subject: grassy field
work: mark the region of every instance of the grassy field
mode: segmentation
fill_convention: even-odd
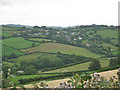
[[[17,55],[23,55],[24,53],[16,49],[3,45],[2,46],[2,54],[5,55],[9,55],[13,53]]]
[[[2,31],[2,35],[5,37],[7,37],[11,36],[11,31]]]
[[[31,78],[34,79],[35,77],[39,77],[43,76],[41,77],[53,76],[60,75],[58,74],[43,74],[39,75],[26,75],[16,76],[12,76],[7,79],[14,82],[14,83],[18,83],[19,81],[17,80],[23,79],[27,79]]]
[[[59,60],[59,58],[57,58],[56,54],[51,54],[37,53],[32,53],[34,54],[24,55],[17,58],[11,59],[9,60],[12,61],[20,63],[22,61],[24,61],[29,62],[33,60],[37,60],[38,57],[42,58],[46,58],[52,60]]]
[[[60,58],[58,58],[56,54],[43,54],[45,55],[41,56],[41,58],[46,58],[52,60],[60,60]]]
[[[111,43],[114,45],[118,44],[118,39],[115,39],[111,40]]]
[[[113,51],[112,54],[114,55],[118,55],[119,52],[119,56],[120,55],[120,51],[118,52],[118,49],[117,51]]]
[[[18,37],[14,37],[12,38],[4,39],[3,42],[3,44],[11,47],[18,48],[16,49],[28,48],[32,46],[33,42],[32,42],[25,40],[23,39],[25,38]],[[38,45],[38,43],[34,43],[37,45]]]
[[[13,34],[20,33],[20,31],[2,31],[2,35],[5,37],[13,36],[11,35]]]
[[[83,40],[82,43],[84,44],[88,44],[90,42],[87,40]]]
[[[49,39],[45,39],[37,38],[29,38],[29,40],[41,42],[44,40],[45,41],[53,41]]]
[[[16,27],[8,26],[2,26],[2,31],[6,30],[5,31],[11,30],[9,31],[14,31],[18,29],[20,29],[20,27]]]
[[[98,57],[100,56],[96,54],[91,52],[84,48],[77,47],[63,44],[57,43],[43,43],[39,45],[39,46],[27,49],[23,49],[22,51],[30,53],[33,52],[39,51],[40,52],[44,52],[55,53],[60,52],[66,54],[74,54],[88,57]]]
[[[118,38],[118,31],[110,30],[104,30],[102,31],[98,31],[98,34],[102,35],[103,38],[109,37],[110,38]]]
[[[108,49],[110,46],[111,50],[111,51],[115,51],[119,49],[118,48],[112,45],[107,43],[102,43],[104,44],[100,44],[105,48]]]
[[[79,64],[67,67],[59,69],[53,70],[46,72],[47,73],[53,73],[64,72],[68,72],[77,71],[81,71],[88,70],[88,69],[90,62],[86,62],[86,63]],[[109,60],[111,59],[107,58],[105,59],[103,59],[99,60],[101,64],[102,67],[107,67],[109,64]]]

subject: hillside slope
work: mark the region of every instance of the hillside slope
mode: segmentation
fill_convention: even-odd
[[[99,57],[99,55],[91,52],[88,50],[84,48],[72,46],[58,43],[43,43],[39,45],[39,46],[27,49],[22,50],[25,52],[31,53],[34,52],[38,52],[36,51],[40,52],[44,52],[55,53],[60,52],[66,54],[74,54],[88,57]]]

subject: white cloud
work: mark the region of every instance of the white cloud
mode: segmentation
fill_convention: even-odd
[[[92,23],[98,24],[117,25],[118,13],[118,0],[0,0],[0,3],[6,3],[5,7],[1,6],[0,11],[3,14],[0,14],[0,24],[13,23],[18,24],[33,25],[37,25],[42,26],[40,25],[64,26],[79,25],[94,24]],[[11,7],[7,7],[7,5],[11,5]]]

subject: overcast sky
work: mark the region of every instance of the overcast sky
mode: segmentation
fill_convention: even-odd
[[[98,24],[113,25],[118,25],[118,1],[120,0],[0,0],[0,24],[15,24],[30,25],[35,26],[33,25],[44,26],[42,25],[49,26],[65,26],[84,25]]]

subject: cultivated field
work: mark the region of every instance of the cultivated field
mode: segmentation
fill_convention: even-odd
[[[34,41],[42,42],[43,41],[53,41],[49,39],[45,39],[37,38],[29,38],[29,40]]]
[[[59,69],[53,70],[46,72],[47,73],[56,73],[63,72],[67,72],[80,71],[88,70],[88,69],[90,62],[86,62],[86,63],[79,64],[67,67]],[[102,67],[107,67],[109,64],[109,58],[105,58],[107,59],[101,59],[99,60],[101,64]]]
[[[112,45],[107,43],[102,43],[104,44],[100,44],[105,48],[108,49],[110,46],[111,50],[111,51],[115,51],[119,49],[118,48]]]
[[[118,38],[118,31],[112,30],[101,30],[103,31],[98,31],[98,34],[102,35],[103,38],[108,38],[106,37],[113,38]]]
[[[57,58],[56,54],[52,54],[40,53],[31,53],[33,54],[24,55],[17,58],[11,59],[9,60],[12,61],[19,63],[22,61],[31,62],[33,60],[37,60],[39,58],[37,57],[44,58],[52,60],[59,60],[59,58]]]
[[[2,54],[5,55],[11,55],[13,53],[17,55],[23,55],[24,53],[25,52],[21,52],[21,51],[7,46],[3,45],[2,46]]]
[[[2,26],[2,31],[9,31],[7,30],[11,31],[15,31],[21,28],[19,27],[7,26]]]
[[[20,31],[11,31],[7,30],[9,31],[2,31],[2,35],[5,37],[8,37],[13,35],[14,34],[20,33]]]
[[[38,52],[36,51],[40,52],[44,52],[55,53],[60,52],[64,54],[74,54],[88,57],[98,57],[100,56],[96,54],[91,52],[88,50],[84,48],[77,47],[63,44],[57,43],[43,43],[39,45],[39,46],[27,49],[22,50],[22,51],[30,53],[34,52]]]
[[[3,44],[8,46],[13,47],[19,49],[32,47],[33,42],[32,42],[25,40],[23,39],[25,38],[18,37],[14,37],[12,38],[4,39],[3,42]],[[38,45],[38,43],[34,43],[37,45]]]

